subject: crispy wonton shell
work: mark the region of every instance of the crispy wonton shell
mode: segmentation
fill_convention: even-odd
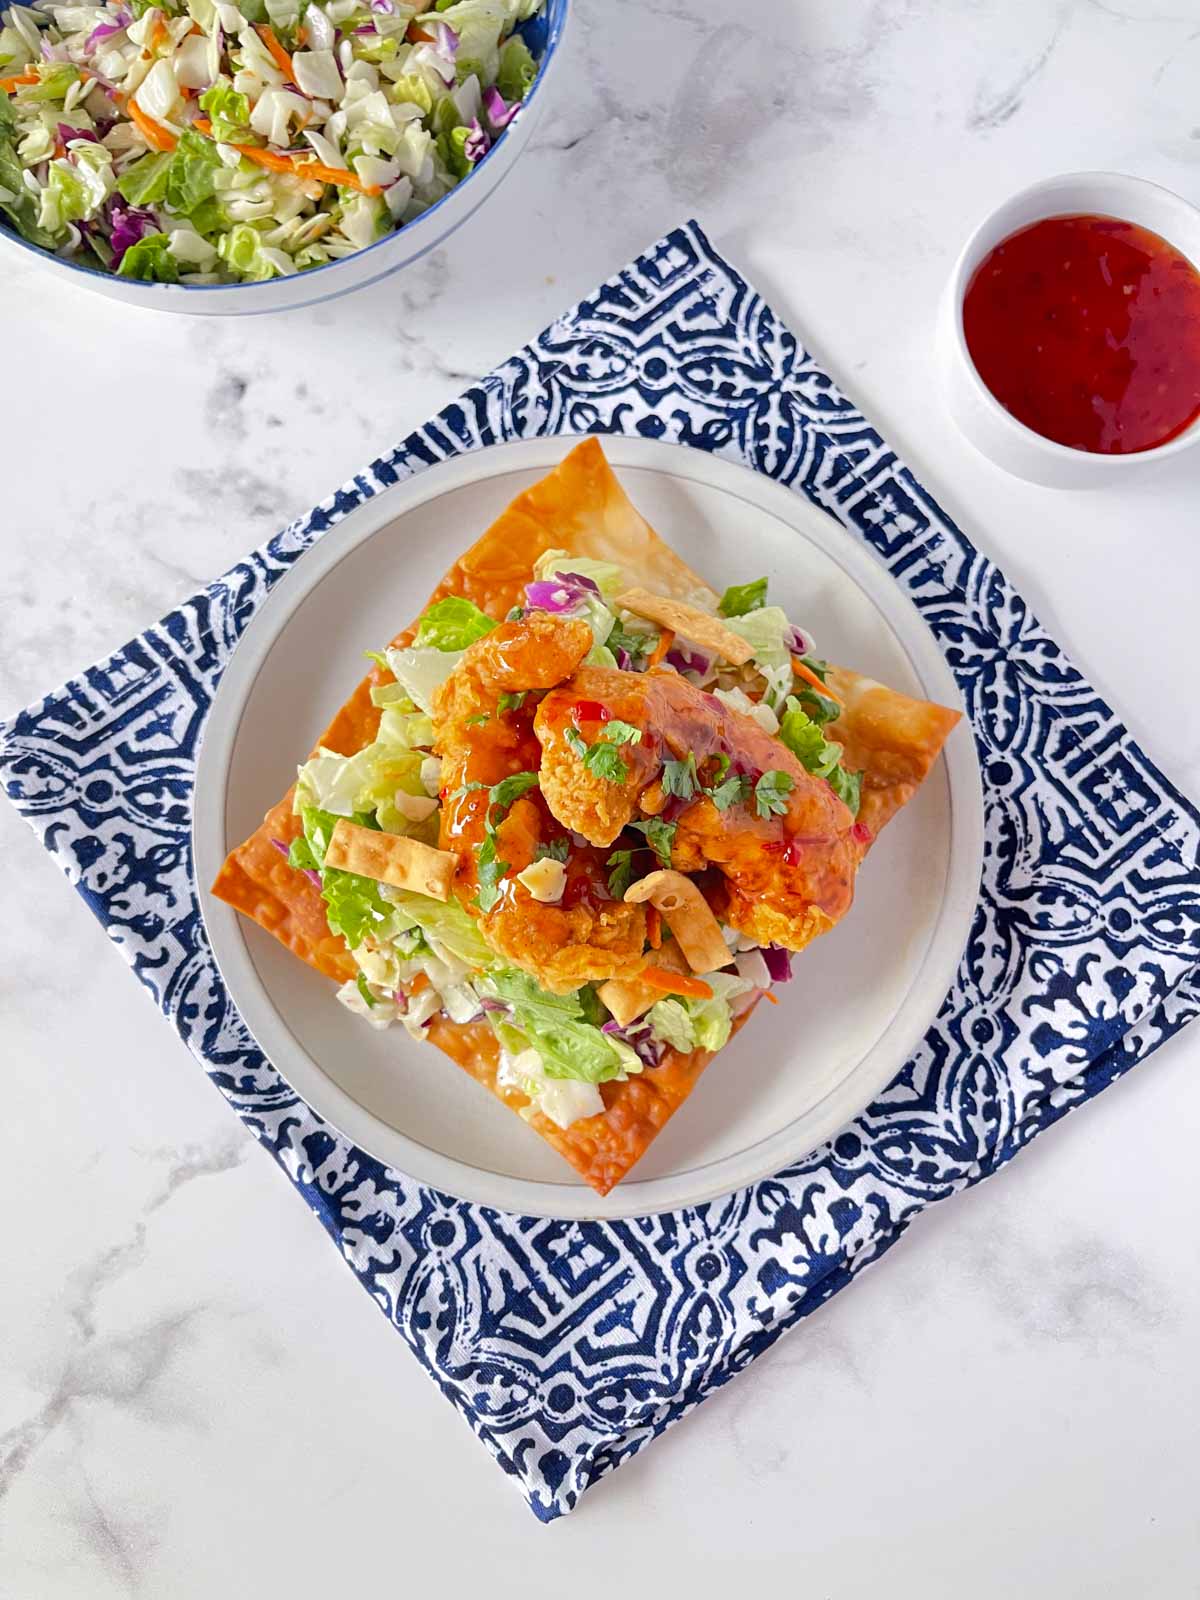
[[[557,468],[515,500],[485,534],[451,567],[429,600],[462,595],[499,620],[518,602],[538,557],[553,547],[620,565],[632,583],[681,600],[715,599],[715,594],[654,532],[629,501],[594,437],[576,446]],[[530,1124],[602,1196],[624,1177],[689,1093],[712,1055],[668,1051],[661,1065],[625,1082],[602,1085],[605,1113],[561,1129],[541,1114],[528,1115],[525,1095],[497,1086],[498,1045],[488,1024],[455,1024],[442,1017],[429,1028],[430,1040],[513,1110],[526,1112]],[[912,796],[929,771],[960,714],[929,703],[916,701],[838,667],[829,682],[846,709],[828,731],[846,746],[846,766],[864,771],[861,819],[875,835]],[[341,939],[330,934],[319,889],[290,866],[271,840],[291,841],[300,830],[289,791],[250,838],[231,852],[213,886],[213,893],[251,918],[318,971],[341,983],[358,971]],[[370,688],[389,679],[377,668],[356,689],[318,742],[331,750],[350,755],[374,739],[380,714],[370,701]],[[392,641],[401,645],[411,640],[415,624]]]

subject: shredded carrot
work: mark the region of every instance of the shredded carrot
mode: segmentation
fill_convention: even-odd
[[[0,90],[11,93],[14,88],[25,85],[34,85],[40,82],[37,73],[24,73],[0,79]]]
[[[297,42],[301,45],[307,45],[309,38],[307,27],[302,26],[297,29]]]
[[[294,65],[291,57],[269,24],[255,24],[255,30],[270,53],[279,69],[290,82],[296,83]]]
[[[422,971],[416,974],[409,986],[409,993],[413,995],[421,993],[425,989],[429,987],[430,981],[426,973]]]
[[[189,30],[189,36],[192,35],[202,34],[203,31],[197,23],[193,22]]]
[[[791,656],[793,673],[814,688],[818,694],[833,701],[838,704],[842,704],[840,699],[799,657]]]
[[[415,19],[409,26],[406,37],[410,43],[435,42],[435,35],[425,31]]]
[[[665,629],[661,634],[657,643],[647,662],[647,670],[657,665],[672,648],[675,638],[675,633],[669,629]]]
[[[60,159],[66,156],[66,147],[63,141],[59,140],[55,142],[54,151],[54,155],[55,159]]]
[[[713,991],[710,985],[691,975],[678,973],[654,966],[647,966],[638,974],[637,981],[651,988],[670,994],[678,994],[693,998],[708,999],[713,998]]]
[[[780,1002],[778,997],[769,990],[760,991],[762,997],[770,1003],[777,1006]]]
[[[372,197],[383,193],[381,186],[366,184],[351,171],[332,168],[314,160],[290,157],[256,146],[235,143],[230,146],[251,162],[270,170],[350,188]],[[196,117],[191,124],[193,128],[208,137],[212,137],[211,121],[205,117]]]
[[[135,99],[128,100],[127,111],[152,148],[161,152],[174,150],[178,142],[176,135],[147,115],[138,105]]]
[[[660,949],[662,942],[662,923],[661,912],[652,904],[647,906],[647,933],[648,941],[652,949]]]
[[[248,160],[269,170],[282,173],[295,173],[295,168],[291,158],[260,147],[238,144],[231,146]]]
[[[376,197],[384,193],[381,186],[367,184],[350,170],[332,168],[315,161],[311,162],[299,158],[294,164],[293,171],[299,176],[304,177],[313,176],[324,182],[351,188],[371,197]]]
[[[168,37],[166,26],[160,13],[155,19],[148,43],[152,51],[157,51]]]

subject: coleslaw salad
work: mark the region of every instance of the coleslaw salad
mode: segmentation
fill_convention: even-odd
[[[541,12],[544,0],[422,0],[330,0],[323,6],[299,0],[246,0],[239,6],[192,0],[179,10],[143,3],[68,6],[39,1],[5,11],[0,36],[0,210],[22,239],[69,262],[132,280],[197,287],[263,282],[314,270],[365,250],[429,210],[469,175],[519,114],[538,70],[522,27]]]

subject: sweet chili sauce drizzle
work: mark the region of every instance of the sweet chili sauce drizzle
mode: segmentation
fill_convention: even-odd
[[[1128,454],[1155,448],[1180,434],[1200,413],[1200,272],[1162,237],[1134,224],[1104,216],[1072,215],[1048,218],[1010,235],[983,260],[967,288],[963,308],[964,335],[975,368],[996,399],[1023,424],[1052,441],[1091,453]]]

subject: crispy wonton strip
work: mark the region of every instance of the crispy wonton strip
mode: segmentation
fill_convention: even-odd
[[[744,665],[752,659],[753,650],[749,643],[724,625],[719,619],[694,606],[662,595],[650,593],[640,587],[631,589],[616,597],[616,606],[652,622],[694,643],[719,655],[734,665]]]
[[[678,871],[667,869],[653,872],[629,887],[623,896],[627,903],[650,902],[660,911],[694,974],[707,974],[729,964],[731,955],[715,915],[695,882]]]
[[[444,903],[448,901],[457,864],[455,856],[408,837],[390,834],[358,825],[343,817],[335,825],[325,857],[325,865],[427,896]]]

